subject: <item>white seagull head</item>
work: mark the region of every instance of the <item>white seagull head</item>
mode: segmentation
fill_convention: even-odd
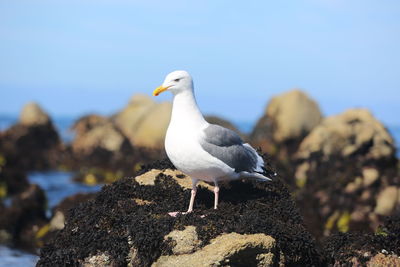
[[[185,91],[189,91],[192,92],[193,90],[193,81],[191,75],[186,71],[181,70],[177,70],[172,72],[167,75],[162,85],[155,89],[153,93],[154,97],[165,91],[170,91],[175,95]]]

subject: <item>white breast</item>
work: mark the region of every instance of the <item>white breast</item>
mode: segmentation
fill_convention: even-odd
[[[198,141],[199,139],[199,132],[188,129],[184,130],[178,128],[169,127],[167,132],[165,144],[166,151],[169,158],[176,168],[193,178],[212,182],[214,180],[228,175],[234,171],[233,169],[221,161],[213,157],[208,152],[204,151]]]

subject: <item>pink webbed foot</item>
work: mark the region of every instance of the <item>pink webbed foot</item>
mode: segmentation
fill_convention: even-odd
[[[169,212],[168,215],[172,216],[170,217],[175,217],[180,214],[183,215],[190,213],[192,212],[190,211],[191,212],[187,211],[189,212]],[[205,215],[201,215],[200,218],[204,218],[207,216]]]
[[[180,212],[176,211],[178,212],[169,212],[168,215],[172,216],[170,217],[175,217],[180,214],[184,215],[189,213],[192,211],[184,212]]]

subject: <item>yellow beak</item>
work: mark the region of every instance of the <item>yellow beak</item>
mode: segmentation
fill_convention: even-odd
[[[153,92],[153,96],[157,96],[161,93],[165,91],[170,87],[172,86],[162,87],[164,86],[160,86],[156,88]]]

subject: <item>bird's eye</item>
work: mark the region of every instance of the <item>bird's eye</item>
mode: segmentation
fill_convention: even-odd
[[[175,82],[179,82],[180,79],[179,78],[174,80]]]

